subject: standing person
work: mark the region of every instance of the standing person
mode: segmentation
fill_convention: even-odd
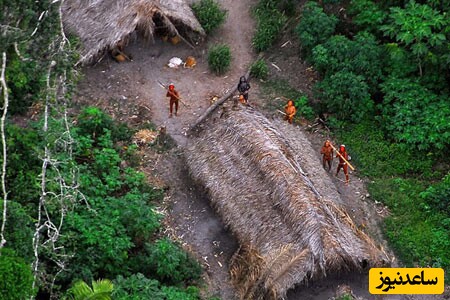
[[[173,107],[174,104],[175,106],[175,116],[177,116],[177,114],[179,103],[178,105],[179,99],[180,97],[178,92],[175,89],[175,88],[174,84],[170,84],[168,90],[166,94],[166,97],[170,97],[170,106],[169,113],[170,111],[169,117],[172,117]]]
[[[296,109],[292,100],[288,100],[287,104],[285,107],[285,120],[286,120],[290,123],[288,124],[292,124],[293,120],[294,117],[296,113]]]
[[[343,169],[346,179],[346,185],[349,183],[348,166],[346,161],[344,160],[348,160],[348,155],[346,151],[345,145],[341,145],[339,151],[336,155],[336,157],[339,157],[339,162],[336,173],[336,176],[338,176],[338,174],[341,168]]]
[[[245,100],[245,103],[249,102],[248,101],[248,91],[250,88],[250,86],[245,77],[246,76],[241,76],[240,79],[239,83],[237,88],[239,92],[239,94],[243,96]]]
[[[331,168],[332,161],[333,157],[333,148],[332,148],[329,140],[326,140],[323,147],[321,148],[321,152],[320,152],[323,156],[322,160],[323,162],[323,168],[330,172]],[[327,163],[328,165],[328,170],[326,167]]]

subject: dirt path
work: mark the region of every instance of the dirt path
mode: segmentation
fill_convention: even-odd
[[[224,94],[237,83],[240,76],[244,74],[255,57],[251,45],[254,23],[250,15],[250,8],[256,1],[223,0],[218,2],[228,9],[227,21],[204,45],[193,49],[182,43],[175,45],[164,43],[158,39],[149,43],[139,42],[131,43],[125,51],[133,57],[133,61],[119,64],[107,58],[96,65],[84,69],[84,80],[80,83],[75,99],[77,103],[95,105],[102,107],[117,119],[139,127],[151,120],[157,127],[164,126],[178,146],[166,153],[160,154],[144,150],[142,154],[144,172],[150,174],[164,186],[169,187],[165,201],[168,209],[166,222],[169,227],[168,233],[178,240],[198,258],[206,268],[205,281],[208,286],[207,296],[217,296],[224,300],[236,299],[235,293],[229,281],[228,268],[228,261],[238,246],[236,240],[226,229],[210,207],[208,201],[203,192],[190,181],[183,158],[182,149],[187,143],[186,130],[210,104],[210,98]],[[367,227],[369,232],[381,240],[381,236],[377,226],[376,209],[366,198],[367,193],[362,181],[352,175],[352,186],[346,187],[338,180],[332,177],[327,180],[331,183],[326,187],[334,198],[339,199],[358,225]],[[357,295],[372,299],[382,299],[367,295],[366,278],[358,274],[332,278],[290,291],[288,299],[310,299],[323,300],[333,296],[336,285],[344,283],[350,284]],[[221,42],[231,46],[233,58],[230,70],[225,76],[217,76],[209,72],[207,65],[207,46]],[[157,84],[157,80],[167,84],[173,82],[184,100],[190,107],[180,106],[178,117],[168,118],[168,102],[165,96],[165,90]],[[319,149],[324,138],[318,134],[310,135],[299,127],[290,138],[300,143],[311,143],[314,149]],[[298,76],[291,76],[290,80],[297,89],[307,89],[311,84],[311,75],[304,64],[299,64]],[[184,59],[192,54],[197,60],[197,66],[193,69],[170,69],[166,65],[171,57],[178,57]],[[313,181],[320,185],[321,177],[328,176],[321,168],[319,156],[315,152],[309,160],[316,161],[316,165],[308,170]],[[280,55],[271,55],[270,59],[285,71],[297,58]],[[256,101],[258,97],[258,85],[255,81],[252,85],[250,100]],[[426,299],[421,298],[389,297],[384,299],[398,300],[409,299]],[[287,126],[282,122],[276,121],[282,126]]]

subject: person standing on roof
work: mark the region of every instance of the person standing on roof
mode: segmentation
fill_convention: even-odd
[[[341,168],[343,169],[346,179],[346,186],[349,182],[348,167],[346,160],[348,161],[348,155],[346,151],[345,145],[341,145],[339,151],[336,155],[336,157],[339,157],[339,162],[335,176],[338,176],[338,174]]]
[[[322,160],[323,164],[323,168],[327,170],[329,172],[331,169],[331,165],[333,157],[333,148],[332,148],[329,140],[326,140],[322,148],[321,147],[321,152],[320,152],[323,156]],[[327,163],[328,165],[328,170],[326,167]]]
[[[246,76],[241,76],[240,79],[239,83],[237,88],[239,92],[239,94],[243,96],[245,100],[245,103],[249,102],[248,101],[248,90],[251,88],[249,83],[247,81],[245,77]]]
[[[177,116],[177,114],[179,103],[178,105],[179,99],[180,97],[178,92],[175,89],[175,88],[174,84],[170,84],[167,91],[166,96],[170,98],[170,106],[169,113],[170,111],[169,117],[172,117],[173,107],[174,104],[175,106],[175,116]]]

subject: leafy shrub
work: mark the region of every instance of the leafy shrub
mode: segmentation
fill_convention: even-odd
[[[335,30],[338,19],[334,16],[328,16],[316,2],[307,2],[304,6],[301,19],[295,30],[300,40],[302,50],[308,59],[309,58],[314,47],[319,44],[324,43],[327,39],[331,37]]]
[[[210,69],[214,72],[219,75],[224,73],[229,69],[231,62],[231,51],[229,46],[225,44],[219,44],[214,46],[209,49],[208,58],[208,64]]]
[[[19,256],[26,260],[26,262],[31,262],[34,257],[33,249],[30,247],[33,236],[35,229],[35,219],[31,217],[25,208],[19,203],[13,199],[8,200],[13,200],[8,203],[7,218],[5,234],[7,242],[7,246],[9,246]],[[18,227],[21,230],[17,230]]]
[[[201,272],[201,268],[197,261],[193,259],[182,249],[168,239],[164,238],[159,240],[154,244],[151,252],[150,259],[155,265],[156,273],[161,281],[176,284],[186,280],[199,279]]]
[[[349,7],[349,12],[353,17],[352,21],[357,25],[363,30],[366,30],[374,34],[378,33],[379,29],[379,26],[383,23],[387,16],[387,13],[382,10],[378,5],[378,4],[370,0],[351,0]]]
[[[413,1],[409,1],[404,8],[396,7],[390,8],[389,21],[388,23],[380,27],[386,36],[392,38],[398,43],[407,48],[412,54],[419,70],[420,77],[423,73],[422,69],[424,60],[435,64],[439,63],[437,49],[446,42],[445,28],[448,23],[448,19],[445,13],[442,13],[426,4],[420,4]]]
[[[36,149],[41,142],[38,134],[34,131],[29,129],[25,129],[15,125],[7,124],[6,129],[6,137],[8,153],[7,154],[7,184],[11,187],[8,197],[17,201],[25,207],[30,206],[34,208],[34,203],[33,199],[37,199],[39,196],[39,184],[29,184],[36,182],[40,169],[41,162]]]
[[[364,81],[368,84],[370,92],[378,90],[378,82],[382,75],[382,50],[378,45],[374,36],[365,32],[360,32],[352,40],[340,35],[334,36],[324,43],[317,46],[313,49],[312,57],[312,61],[316,70],[325,75],[329,75],[334,74],[340,71],[346,71],[351,72],[357,75],[363,76]]]
[[[115,286],[113,293],[114,299],[121,300],[139,300],[143,299],[162,300],[177,300],[181,299],[186,300],[199,300],[200,297],[198,288],[190,286],[185,289],[177,287],[161,285],[157,280],[147,278],[143,275],[138,273],[126,278],[118,276],[114,282]]]
[[[134,274],[126,278],[122,276],[118,276],[114,281],[115,288],[112,294],[113,298],[119,300],[132,300],[151,299],[160,300],[164,299],[164,293],[161,291],[159,285],[161,284],[156,280],[146,278],[143,274],[137,273],[139,274]]]
[[[202,0],[191,5],[192,9],[196,17],[200,23],[207,34],[211,33],[213,31],[217,28],[224,23],[226,16],[226,11],[221,9],[220,5],[214,0]]]
[[[287,20],[286,16],[276,8],[272,8],[272,5],[264,6],[259,5],[256,9],[254,14],[256,15],[257,24],[257,28],[254,36],[252,40],[252,44],[256,51],[260,52],[267,50],[271,46],[272,46],[279,34]]]
[[[436,95],[412,80],[391,78],[382,84],[382,90],[385,94],[383,106],[383,120],[387,131],[391,137],[400,142],[404,142],[413,147],[420,150],[433,150],[441,151],[449,145],[450,133],[450,124],[448,121],[450,118],[450,99]]]
[[[294,99],[294,105],[296,108],[299,115],[309,120],[313,120],[315,117],[316,116],[314,111],[312,107],[308,105],[308,100],[307,96],[303,96],[299,98],[298,97],[295,101]]]
[[[431,206],[439,211],[441,211],[446,214],[450,219],[450,172],[442,180],[442,181],[436,184],[429,187],[423,192],[419,195],[428,202]],[[450,227],[450,222],[447,226]]]
[[[13,60],[8,63],[8,67],[6,71],[6,77],[9,90],[9,106],[8,111],[12,114],[24,114],[33,102],[39,99],[40,92],[45,86],[45,76],[43,71],[38,69],[36,61],[22,61],[18,56],[13,56]],[[29,74],[34,74],[37,76],[29,76]]]
[[[92,137],[94,141],[100,136],[104,134],[105,130],[109,130],[111,133],[112,142],[123,141],[129,141],[131,138],[131,132],[128,127],[124,124],[115,122],[110,116],[105,113],[100,109],[96,107],[88,107],[83,109],[78,117],[77,122],[76,133],[80,136],[88,137]]]
[[[197,287],[191,286],[185,289],[177,288],[179,287],[169,286],[164,286],[163,285],[162,290],[165,294],[165,296],[167,300],[177,300],[181,299],[186,300],[200,300],[199,290]]]
[[[16,256],[16,254],[11,250],[3,247],[0,251],[0,292],[2,296],[2,299],[13,300],[20,300],[27,299],[35,295],[35,293],[32,288],[33,276],[30,265],[21,258]]]
[[[413,76],[417,70],[417,66],[414,58],[411,53],[404,48],[399,46],[398,43],[388,43],[384,45],[385,58],[384,73],[389,74],[393,77],[400,78],[407,78]]]
[[[335,113],[338,118],[358,122],[362,120],[366,116],[373,111],[374,104],[370,97],[368,85],[367,84],[362,76],[343,70],[326,77],[323,81],[316,84],[315,86],[316,92],[319,98],[324,101],[328,109],[333,113]]]
[[[259,59],[251,65],[250,71],[250,75],[256,78],[262,79],[266,79],[268,77],[269,69],[266,63],[263,59]]]

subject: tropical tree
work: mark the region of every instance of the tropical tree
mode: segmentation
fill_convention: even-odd
[[[418,4],[411,0],[404,8],[394,7],[390,9],[389,23],[380,27],[386,36],[392,37],[397,44],[406,48],[413,54],[419,70],[420,77],[423,73],[423,65],[425,61],[429,61],[434,64],[439,63],[439,56],[436,50],[445,43],[446,37],[442,29],[449,22],[444,13],[441,13],[437,10],[425,4]]]
[[[334,16],[328,16],[316,2],[307,2],[304,6],[304,8],[301,19],[295,30],[300,40],[302,49],[307,58],[309,57],[313,48],[317,45],[325,42],[331,37],[339,20]]]
[[[364,77],[345,70],[343,70],[326,77],[323,81],[318,83],[315,85],[316,93],[326,105],[327,108],[330,112],[335,113],[338,118],[342,120],[348,120],[356,122],[360,121],[372,111],[374,107],[374,103],[370,97],[368,86],[364,79]]]

